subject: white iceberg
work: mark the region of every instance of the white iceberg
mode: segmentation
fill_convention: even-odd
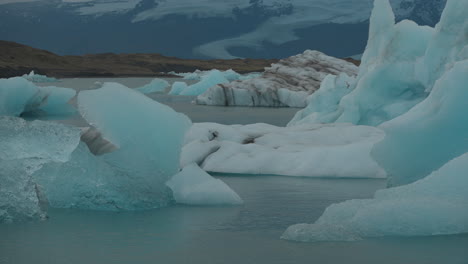
[[[59,124],[50,122],[38,121],[28,122],[16,117],[6,117],[2,116],[0,122],[0,222],[8,222],[35,219],[44,219],[46,215],[44,206],[46,200],[40,186],[34,181],[33,174],[49,163],[55,162],[60,163],[67,162],[71,154],[77,146],[80,140],[80,129],[69,127]]]
[[[135,89],[138,91],[145,94],[154,93],[159,92],[160,93],[165,91],[170,85],[167,81],[161,79],[155,78],[149,83],[141,87]]]
[[[383,139],[384,133],[378,128],[345,124],[315,125],[308,125],[286,128],[263,124],[256,124],[243,126],[239,125],[230,126],[211,123],[198,123],[193,125],[186,137],[186,144],[183,149],[182,160],[185,164],[189,162],[198,162],[205,171],[224,173],[253,174],[269,174],[290,176],[321,177],[381,178],[385,178],[386,174],[371,157],[371,150],[375,143]]]
[[[464,233],[468,233],[468,152],[446,164],[442,168],[423,179],[408,185],[378,191],[373,199],[357,200],[351,200],[328,207],[320,218],[313,224],[300,224],[289,227],[281,237],[284,239],[307,242],[318,241],[352,241],[370,237],[393,236],[417,236],[446,235]]]
[[[308,50],[304,53],[281,60],[267,68],[261,75],[245,80],[234,81],[228,84],[220,84],[212,87],[203,94],[197,97],[196,104],[236,106],[298,107],[306,107],[306,97],[318,89],[323,79],[329,74],[337,75],[343,73],[352,76],[356,75],[358,71],[358,67],[347,61],[328,56],[320,52]]]
[[[242,199],[227,185],[223,181],[214,178],[201,169],[195,164],[190,164],[182,169],[182,171],[175,175],[167,182],[167,186],[171,188],[174,197],[177,203],[192,205],[238,205],[243,203]]]

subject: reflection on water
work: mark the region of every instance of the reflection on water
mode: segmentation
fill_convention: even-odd
[[[361,263],[466,263],[468,259],[468,235],[454,236],[372,239],[356,242],[310,243],[298,243],[280,240],[280,236],[288,225],[301,222],[314,222],[329,204],[352,198],[362,198],[371,197],[375,190],[385,186],[385,180],[363,179],[316,179],[270,176],[220,177],[244,199],[245,205],[236,207],[201,207],[175,206],[152,211],[119,213],[70,210],[51,210],[49,221],[6,225],[0,226],[0,263],[188,263]]]

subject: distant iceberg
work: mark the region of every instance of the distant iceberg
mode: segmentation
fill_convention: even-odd
[[[161,79],[155,78],[157,79],[154,79],[149,83],[141,87],[135,88],[136,90],[145,94],[153,93],[157,92],[161,93],[165,91],[170,85],[167,81]]]
[[[21,76],[29,81],[36,83],[43,83],[58,82],[58,80],[56,78],[50,77],[43,75],[37,74],[36,75],[34,71],[32,71],[28,74],[23,74],[25,75]]]
[[[344,60],[328,56],[320,52],[308,50],[304,53],[281,60],[267,68],[261,75],[244,80],[240,80],[225,84],[221,84],[211,87],[203,94],[197,97],[196,102],[198,104],[230,106],[254,106],[277,107],[306,107],[306,97],[314,92],[319,88],[322,81],[328,74],[338,75],[342,73],[352,76],[356,75],[358,71],[358,67],[351,63]]]

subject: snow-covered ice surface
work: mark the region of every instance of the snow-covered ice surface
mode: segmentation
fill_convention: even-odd
[[[260,76],[244,80],[235,81],[227,84],[220,84],[212,87],[203,94],[197,97],[196,102],[198,104],[233,106],[256,106],[279,107],[283,106],[296,107],[302,107],[306,106],[306,97],[318,89],[323,79],[329,74],[337,75],[343,73],[352,76],[356,75],[358,71],[358,67],[351,63],[343,60],[328,56],[320,52],[308,50],[304,53],[281,60],[266,69]]]
[[[467,153],[451,161],[435,172],[423,179],[408,185],[377,191],[374,199],[356,200],[351,200],[328,207],[320,218],[313,224],[300,224],[289,227],[281,238],[300,241],[352,241],[368,237],[393,236],[423,236],[468,233],[468,153]]]
[[[63,163],[69,160],[71,154],[78,144],[80,137],[80,129],[69,127],[63,125],[50,122],[38,121],[29,122],[17,117],[11,117],[1,116],[0,122],[0,222],[9,222],[36,219],[44,219],[46,215],[44,205],[48,202],[44,198],[44,194],[33,178],[33,174],[47,164],[53,162]]]
[[[238,205],[243,203],[242,199],[227,184],[220,180],[214,178],[208,174],[197,165],[192,163],[185,167],[178,173],[171,178],[166,184],[172,190],[174,198],[177,203],[192,205]]]
[[[43,75],[37,74],[36,75],[34,71],[32,71],[28,74],[24,74],[22,77],[32,82],[37,83],[43,83],[58,82],[58,80],[56,78],[50,77]]]
[[[184,135],[191,123],[187,117],[174,111],[168,107],[158,103],[138,92],[116,83],[105,83],[102,88],[96,90],[82,91],[78,96],[79,111],[85,119],[102,133],[102,137],[114,145],[116,150],[98,157],[94,156],[83,142],[73,153],[69,162],[52,164],[44,167],[36,177],[43,186],[52,207],[93,209],[98,210],[132,210],[156,208],[166,205],[171,201],[170,193],[165,184],[168,179],[178,172],[180,151],[182,146]]]
[[[290,125],[304,123],[349,121],[356,124],[365,123],[376,125],[385,132],[385,138],[374,147],[372,155],[389,175],[391,185],[409,184],[377,192],[373,200],[352,200],[328,207],[323,215],[313,225],[303,224],[290,226],[282,238],[303,241],[355,240],[367,237],[392,236],[423,236],[468,233],[468,227],[468,125],[465,103],[468,97],[468,38],[467,1],[448,1],[440,22],[435,28],[419,27],[410,21],[403,21],[396,25],[388,0],[376,0],[371,22],[369,41],[354,91],[344,95],[338,105],[330,111],[324,111],[328,118],[323,113],[305,110]],[[341,91],[344,85],[331,79],[323,84],[329,91]],[[311,103],[319,99],[311,98]]]
[[[75,112],[73,108],[67,102],[76,95],[76,91],[72,89],[50,86],[44,87],[40,87],[25,79],[20,77],[13,77],[15,78],[4,79],[0,79],[0,115],[5,115],[18,116],[22,114],[33,113],[42,111],[49,115],[67,115]]]
[[[373,127],[359,126],[344,124],[316,125],[307,125],[288,128],[274,126],[265,124],[239,125],[228,126],[212,123],[196,123],[192,127],[186,137],[186,144],[183,149],[181,161],[185,164],[196,161],[206,171],[215,172],[245,174],[269,174],[291,176],[320,177],[384,178],[386,174],[369,155],[374,144],[383,139],[384,133],[379,129]]]
[[[145,94],[153,93],[158,92],[163,92],[171,85],[165,80],[164,80],[156,78],[149,83],[141,87],[135,89]]]

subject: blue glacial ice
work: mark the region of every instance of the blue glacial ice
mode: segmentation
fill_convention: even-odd
[[[330,206],[314,224],[300,224],[289,227],[283,235],[285,239],[304,241],[356,240],[368,237],[393,236],[423,236],[468,233],[468,119],[466,112],[468,73],[468,22],[467,18],[468,1],[448,1],[440,22],[434,29],[421,28],[406,20],[393,26],[393,16],[388,0],[376,0],[372,17],[369,42],[354,90],[343,96],[337,107],[322,112],[328,116],[316,111],[304,112],[292,123],[297,125],[302,122],[339,122],[344,120],[374,124],[385,133],[385,138],[373,147],[372,156],[387,173],[393,188],[378,191],[373,199],[348,201]],[[331,90],[342,91],[343,85],[336,81],[323,84]],[[365,85],[368,78],[376,80],[375,86]],[[400,43],[400,52],[391,52],[396,43]],[[427,95],[417,98],[415,87]],[[379,67],[394,67],[378,72]],[[397,31],[399,37],[388,40]],[[374,105],[370,104],[374,99],[379,98]],[[402,74],[391,74],[400,70]],[[389,51],[383,53],[378,50]]]
[[[149,83],[141,87],[135,88],[140,92],[146,94],[159,92],[160,93],[164,92],[170,85],[167,81],[161,79],[155,78]]]
[[[172,86],[170,92],[169,90],[169,94],[173,95],[177,95],[179,94],[187,88],[189,86],[184,82],[174,82]]]
[[[49,115],[65,115],[74,113],[74,109],[67,102],[76,95],[75,90],[68,88],[63,88],[51,86],[45,87],[40,87],[20,77],[14,77],[16,78],[0,79],[0,115],[20,116],[22,114],[31,113],[39,111],[42,111]]]
[[[50,77],[43,75],[37,74],[36,75],[34,71],[32,71],[28,74],[23,74],[25,75],[21,76],[29,81],[36,83],[45,83],[54,82],[58,82],[58,80],[56,78]]]
[[[117,150],[98,156],[94,156],[85,144],[81,143],[68,162],[49,164],[34,176],[44,188],[51,206],[66,208],[78,208],[100,210],[134,210],[156,208],[166,205],[172,201],[170,191],[165,184],[168,179],[179,171],[179,158],[184,136],[191,124],[190,120],[184,115],[177,113],[167,106],[158,103],[138,92],[116,83],[105,83],[102,88],[96,90],[82,91],[78,96],[79,111],[89,124],[93,126],[102,133],[102,137],[113,144]]]
[[[0,222],[8,222],[35,219],[44,219],[46,215],[44,205],[46,202],[42,189],[35,181],[33,175],[43,167],[50,163],[61,163],[66,162],[70,159],[71,154],[80,142],[80,129],[69,127],[59,124],[50,122],[38,121],[29,122],[17,117],[10,117],[2,116],[0,122]]]
[[[423,59],[430,42],[434,37],[434,29],[426,26],[419,26],[414,22],[405,20],[395,25],[395,18],[391,7],[388,1],[379,1],[375,1],[375,7],[370,19],[370,27],[368,44],[364,53],[358,75],[353,82],[342,77],[335,81],[337,86],[332,85],[328,82],[323,82],[323,87],[330,91],[336,90],[335,96],[343,96],[333,99],[333,106],[326,104],[315,105],[323,97],[322,93],[312,94],[308,100],[309,104],[305,109],[297,113],[289,125],[306,123],[337,122],[343,122],[364,125],[377,125],[401,115],[428,96],[428,88],[424,80],[419,79],[419,62]],[[343,81],[346,83],[347,92],[343,92]]]
[[[373,199],[357,200],[351,200],[328,207],[320,218],[313,224],[299,224],[291,226],[286,230],[281,238],[286,239],[306,242],[319,241],[352,241],[370,237],[393,236],[422,236],[468,233],[468,153],[467,153],[449,162],[441,168],[425,178],[408,185],[378,191]]]
[[[186,95],[195,96],[202,94],[211,87],[215,85],[224,83],[228,83],[229,81],[221,71],[215,70],[211,70],[208,74],[201,76],[201,80],[199,82],[189,86],[183,90],[178,94],[182,95]]]
[[[174,198],[177,203],[192,205],[238,205],[243,203],[242,199],[226,184],[222,181],[214,178],[208,174],[197,165],[193,163],[183,168],[179,173],[175,175],[167,182],[167,186],[171,188]]]

